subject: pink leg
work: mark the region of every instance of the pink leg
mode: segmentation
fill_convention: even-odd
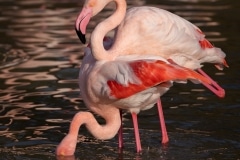
[[[161,131],[162,129],[162,142],[163,144],[168,143],[169,140],[166,128],[166,126],[163,113],[161,102],[160,97],[157,102],[159,116]]]
[[[204,83],[202,84],[218,96],[222,98],[223,97],[225,96],[225,92],[223,88],[222,88],[213,80],[201,69],[196,70],[202,75],[207,78],[212,82],[212,85],[211,85]]]
[[[122,111],[120,108],[120,115],[121,121],[121,125],[118,132],[118,140],[119,144],[118,144],[120,149],[123,148],[123,134],[122,121]]]
[[[134,128],[135,137],[136,145],[137,152],[140,152],[142,150],[141,145],[141,143],[139,133],[138,122],[137,118],[137,114],[135,113],[131,113],[132,115],[132,117]]]

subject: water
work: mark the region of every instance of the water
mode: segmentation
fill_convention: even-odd
[[[18,160],[33,159],[37,160],[44,159],[64,159],[55,156],[55,149],[57,145],[68,131],[69,123],[75,113],[87,110],[79,95],[77,79],[83,53],[83,46],[79,41],[75,33],[74,26],[75,19],[81,9],[83,1],[77,0],[40,1],[28,0],[0,0],[0,113],[0,159]],[[212,65],[205,65],[204,70],[212,76],[226,91],[226,97],[222,99],[217,97],[200,85],[189,84],[185,85],[176,85],[166,94],[162,98],[166,122],[170,140],[168,146],[162,146],[160,142],[161,137],[156,108],[140,113],[139,121],[143,152],[136,155],[131,118],[129,114],[124,114],[124,137],[125,147],[121,153],[117,149],[117,138],[106,141],[99,141],[92,137],[84,127],[80,131],[78,144],[75,156],[67,159],[179,159],[240,159],[240,102],[239,98],[240,80],[240,55],[239,39],[240,27],[239,11],[240,3],[234,0],[150,0],[146,1],[140,0],[128,0],[129,6],[146,5],[156,6],[173,12],[189,20],[197,25],[206,33],[207,37],[214,45],[222,48],[227,54],[227,58],[230,68],[220,71],[216,70]],[[88,31],[89,34],[96,24],[111,14],[112,4],[107,9],[91,21]]]

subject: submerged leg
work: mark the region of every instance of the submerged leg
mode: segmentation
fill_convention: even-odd
[[[213,92],[213,93],[222,98],[223,97],[225,96],[225,90],[218,85],[215,81],[210,78],[212,77],[210,77],[201,69],[196,70],[202,75],[208,79],[212,82],[212,85],[211,85],[204,83],[203,84],[203,85]]]
[[[134,127],[135,138],[136,144],[136,148],[137,152],[140,152],[142,150],[141,145],[141,143],[139,133],[138,122],[137,118],[137,114],[135,113],[131,113]]]
[[[162,106],[160,98],[159,98],[157,102],[158,111],[160,123],[160,125],[162,133],[162,143],[164,144],[168,142],[169,140],[166,128],[166,126],[164,118]]]
[[[121,123],[118,133],[118,145],[120,149],[123,148],[123,134],[122,121],[122,111],[120,108],[120,113]]]

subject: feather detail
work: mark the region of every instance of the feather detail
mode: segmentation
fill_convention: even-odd
[[[208,40],[204,38],[204,39],[199,41],[199,43],[202,49],[211,48],[213,48],[213,46]]]
[[[125,98],[151,87],[158,85],[164,82],[177,80],[188,80],[186,79],[198,80],[198,81],[210,84],[211,82],[207,79],[193,70],[178,66],[179,65],[167,64],[166,62],[159,60],[155,61],[151,61],[137,60],[139,61],[130,62],[129,64],[132,70],[136,77],[138,77],[141,82],[140,84],[128,83],[128,85],[124,85],[114,80],[108,80],[107,83],[111,91],[110,92],[110,96],[114,96],[116,98]]]

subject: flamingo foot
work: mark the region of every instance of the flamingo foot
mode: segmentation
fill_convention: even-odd
[[[206,87],[219,97],[222,98],[225,96],[225,90],[218,85],[215,81],[210,78],[212,77],[210,77],[201,69],[196,70],[202,75],[211,81],[212,85],[206,84],[208,83],[204,83],[202,84]]]
[[[167,131],[165,122],[163,112],[162,106],[160,98],[159,98],[157,102],[158,112],[159,115],[160,125],[162,133],[162,144],[165,144],[169,142],[168,134]]]
[[[61,156],[70,156],[74,155],[74,154],[76,147],[77,142],[77,138],[69,134],[66,136],[65,137],[57,147],[56,150],[56,155]]]
[[[139,133],[138,122],[137,118],[137,114],[135,113],[131,113],[134,127],[135,139],[136,143],[136,147],[137,153],[141,151],[142,150],[140,138]]]

